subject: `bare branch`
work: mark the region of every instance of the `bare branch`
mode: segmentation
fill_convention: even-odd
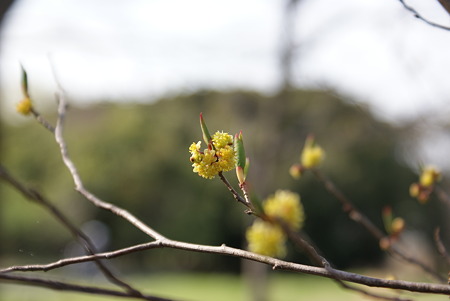
[[[248,207],[248,204],[246,200],[236,191],[223,174],[222,172],[219,172],[219,176],[222,181],[226,186],[231,194],[232,194],[236,201],[241,203],[245,206]]]
[[[22,272],[43,271],[48,271],[66,266],[85,262],[89,262],[93,261],[97,259],[110,259],[134,253],[140,251],[156,248],[160,248],[162,247],[159,241],[152,241],[152,242],[141,244],[109,252],[98,253],[94,255],[81,256],[58,260],[58,261],[47,264],[39,264],[16,266],[12,266],[4,269],[0,269],[0,273],[8,273],[18,271]]]
[[[361,275],[331,268],[331,271],[324,268],[289,262],[274,258],[257,254],[247,251],[226,246],[215,246],[201,245],[167,239],[138,245],[127,248],[105,253],[101,253],[94,256],[84,256],[67,259],[46,265],[39,266],[35,265],[28,266],[30,270],[47,270],[58,267],[82,262],[93,261],[94,257],[99,258],[110,258],[122,256],[135,252],[155,248],[170,248],[196,252],[231,256],[263,263],[271,266],[275,270],[284,270],[308,274],[351,282],[372,287],[388,288],[405,290],[413,292],[437,294],[450,295],[450,286],[441,284],[423,283],[398,280],[389,280]],[[27,266],[18,266],[5,269],[0,271],[0,275],[13,271],[27,271]]]
[[[94,295],[100,295],[120,297],[127,298],[139,298],[131,293],[130,293],[103,288],[68,283],[59,281],[44,279],[33,277],[22,276],[0,273],[0,278],[4,281],[9,281],[18,284],[48,288],[53,290],[68,291],[91,294]],[[145,300],[154,301],[174,301],[173,299],[169,299],[148,295],[143,295],[138,297]]]
[[[80,230],[55,206],[41,194],[35,190],[26,187],[16,179],[0,164],[0,177],[6,181],[18,190],[28,199],[37,203],[46,209],[63,225],[68,229],[75,238],[81,244],[88,254],[94,255],[97,252],[95,247],[88,236]],[[117,278],[107,266],[103,264],[100,260],[94,257],[95,264],[111,283],[113,283],[125,289],[136,296],[143,296],[140,292],[125,282]]]
[[[432,21],[424,17],[420,14],[412,7],[407,4],[406,4],[404,0],[399,0],[399,2],[403,5],[405,9],[409,11],[417,18],[421,20],[429,25],[445,30],[450,30],[450,27],[439,24]],[[445,8],[448,12],[446,4],[447,5],[449,5],[448,1],[439,0],[440,2]],[[444,6],[443,2],[447,2],[446,3]]]
[[[315,176],[324,186],[328,192],[341,202],[343,210],[348,214],[349,218],[363,226],[373,237],[379,241],[385,237],[382,231],[367,218],[364,214],[360,212],[346,196],[335,186],[333,182],[326,177],[319,169],[313,169],[312,171]],[[440,282],[445,283],[447,280],[433,269],[417,259],[407,255],[392,244],[388,248],[389,253],[395,257],[403,260],[411,264],[413,264],[419,267]]]
[[[373,298],[394,301],[407,301],[408,299],[387,296],[374,293],[368,291],[343,282],[341,278],[334,272],[336,271],[326,259],[306,240],[298,233],[292,230],[292,228],[285,222],[281,219],[276,220],[281,226],[286,234],[293,243],[303,251],[306,253],[306,254],[312,261],[326,269],[334,277],[332,277],[342,288],[354,291],[359,293]]]
[[[258,214],[255,209],[255,208],[247,194],[247,190],[243,190],[244,194],[243,198],[233,187],[229,182],[222,172],[219,172],[219,176],[222,181],[226,186],[235,199],[237,201],[241,203],[246,207],[248,208],[245,212],[248,214],[252,214],[256,216],[258,216]]]
[[[435,241],[437,249],[441,255],[446,261],[449,266],[450,266],[450,256],[445,247],[441,239],[440,234],[440,229],[439,227],[435,229],[434,236]]]
[[[75,190],[77,191],[97,207],[101,208],[125,219],[133,225],[154,239],[162,239],[165,237],[151,228],[126,210],[112,204],[103,201],[87,190],[84,186],[75,164],[73,163],[68,154],[67,146],[63,137],[63,127],[67,104],[62,93],[58,92],[57,95],[58,103],[58,118],[55,130],[55,138],[60,148],[62,159],[69,171],[73,179],[75,186]]]
[[[170,248],[196,252],[231,256],[263,263],[271,266],[275,270],[284,270],[308,274],[360,284],[372,287],[388,288],[404,290],[414,292],[436,294],[450,295],[450,286],[441,284],[425,283],[396,280],[390,280],[366,276],[331,268],[331,272],[325,268],[317,267],[295,263],[257,254],[247,251],[222,245],[216,246],[201,245],[178,241],[167,239],[134,246],[127,248],[118,250],[111,252],[98,254],[94,256],[87,256],[75,257],[46,265],[49,269],[80,262],[93,261],[94,257],[99,258],[110,258],[122,256],[135,252],[155,248]],[[26,271],[26,266],[21,267],[17,266],[6,269],[0,271],[0,275],[4,275],[8,272],[15,271]],[[29,270],[44,270],[32,265]]]
[[[450,199],[449,195],[445,192],[445,190],[438,186],[434,186],[436,187],[434,188],[438,198],[441,202],[450,208]]]
[[[46,119],[42,117],[43,116],[32,107],[31,110],[32,115],[33,115],[38,122],[48,130],[53,133],[54,133],[55,129],[54,128]]]

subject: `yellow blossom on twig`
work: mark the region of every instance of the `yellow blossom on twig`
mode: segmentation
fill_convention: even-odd
[[[302,169],[303,169],[301,165],[299,164],[294,164],[290,167],[289,172],[289,174],[295,179],[300,179],[300,178],[302,174]]]
[[[433,185],[438,181],[439,181],[441,177],[441,173],[434,167],[432,166],[428,166],[423,169],[423,170],[420,176],[420,177],[419,181],[422,186],[429,187]]]
[[[21,114],[26,115],[30,114],[32,110],[32,105],[31,100],[29,97],[25,97],[24,99],[19,102],[16,106],[16,111]]]
[[[434,185],[441,180],[441,173],[435,167],[431,166],[427,166],[422,169],[421,175],[419,177],[419,181],[411,184],[409,190],[411,196],[418,199],[419,202],[423,204],[427,203],[434,189]]]
[[[302,227],[304,220],[304,214],[303,207],[300,201],[300,196],[296,193],[290,191],[284,190],[278,190],[265,201],[263,207],[266,215],[272,218],[279,218],[286,222],[289,226],[296,230],[300,229]]]
[[[192,163],[193,171],[205,178],[210,179],[214,178],[218,173],[228,171],[234,169],[236,164],[235,151],[233,145],[233,137],[227,133],[217,131],[212,137],[211,142],[205,150],[201,151],[201,141],[192,144],[189,148],[191,155],[190,160]]]
[[[309,136],[306,140],[305,145],[301,154],[301,158],[300,159],[301,165],[305,168],[313,168],[321,164],[324,159],[325,155],[324,151],[320,146],[315,143],[313,136]]]
[[[280,226],[267,222],[260,220],[256,220],[250,228],[246,232],[246,236],[248,243],[248,247],[250,251],[263,255],[269,256],[284,257],[286,252],[285,242],[286,238]]]

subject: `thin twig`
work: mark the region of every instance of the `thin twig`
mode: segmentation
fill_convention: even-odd
[[[382,231],[375,225],[371,222],[369,218],[359,211],[347,197],[335,186],[333,182],[329,179],[318,169],[311,169],[317,180],[322,183],[328,192],[341,202],[343,207],[343,211],[347,213],[350,218],[364,227],[373,237],[379,241],[385,237]],[[433,269],[417,259],[406,254],[395,246],[391,244],[388,249],[389,253],[395,257],[417,266],[442,283],[446,283],[446,279],[443,277]]]
[[[58,117],[54,133],[55,139],[60,149],[63,162],[69,170],[75,185],[75,190],[77,191],[97,207],[111,212],[123,218],[142,231],[154,239],[162,239],[165,237],[148,226],[126,210],[112,204],[103,201],[85,188],[75,165],[69,156],[67,146],[63,136],[63,128],[67,107],[67,103],[65,97],[65,93],[63,88],[59,81],[54,64],[51,63],[52,70],[57,86],[58,90],[55,95],[58,103]],[[49,60],[51,61],[51,56],[49,56]]]
[[[241,203],[248,208],[248,209],[253,211],[253,209],[254,209],[252,205],[247,199],[243,197],[236,191],[223,174],[222,172],[219,172],[219,176],[222,181],[226,186],[235,199],[237,201]]]
[[[92,295],[99,295],[119,297],[128,298],[138,298],[137,296],[129,292],[125,292],[102,288],[90,286],[75,284],[68,283],[54,280],[43,279],[35,277],[21,276],[9,274],[0,273],[0,279],[4,281],[9,281],[18,284],[48,288],[53,290],[68,291],[91,294]],[[143,295],[139,298],[152,301],[175,301],[172,299],[164,298],[148,295]]]
[[[137,228],[151,237],[155,239],[162,239],[165,237],[151,228],[126,210],[112,204],[105,202],[87,190],[84,186],[75,164],[73,163],[68,154],[67,146],[63,137],[63,127],[66,110],[66,103],[62,93],[57,92],[58,103],[58,118],[55,130],[55,139],[59,146],[63,162],[69,170],[75,185],[75,190],[77,191],[97,207],[111,212],[125,219]]]
[[[383,232],[376,226],[368,218],[358,211],[349,199],[336,187],[334,183],[325,176],[320,170],[316,169],[312,169],[312,171],[315,176],[317,180],[323,184],[327,191],[337,199],[341,203],[343,211],[348,214],[351,219],[360,224],[368,231],[378,240],[381,240],[385,236]]]
[[[403,5],[405,9],[411,12],[414,16],[415,17],[421,20],[429,25],[445,30],[450,30],[450,27],[439,24],[432,21],[424,17],[420,14],[417,11],[417,10],[407,4],[406,4],[404,0],[399,0],[399,2]]]
[[[438,251],[441,255],[446,261],[449,266],[450,266],[450,256],[445,247],[441,239],[440,234],[440,229],[438,226],[435,230],[434,234],[434,238],[436,245]]]
[[[46,209],[63,225],[68,229],[75,238],[81,244],[88,254],[94,255],[97,251],[94,245],[91,241],[89,237],[80,230],[55,206],[41,194],[35,190],[28,188],[16,179],[7,171],[5,167],[0,164],[0,177],[11,185],[17,190],[21,192],[28,199],[37,203]],[[100,270],[106,277],[111,282],[127,290],[137,296],[141,296],[141,293],[125,282],[117,278],[108,267],[99,260],[95,258],[95,263]]]
[[[450,207],[450,198],[448,194],[447,194],[445,190],[438,186],[435,186],[434,188],[438,198],[442,203]]]
[[[341,280],[372,287],[399,289],[414,292],[436,294],[450,295],[450,286],[441,284],[425,283],[396,280],[390,280],[366,276],[335,269],[331,272],[325,268],[306,265],[295,263],[257,254],[247,251],[222,245],[216,246],[201,245],[167,239],[134,246],[110,252],[97,254],[94,256],[85,256],[75,257],[40,266],[36,265],[11,267],[0,271],[0,276],[12,271],[27,271],[27,266],[30,271],[43,270],[48,270],[62,266],[83,262],[93,261],[94,257],[107,259],[126,255],[131,253],[154,248],[169,248],[202,253],[206,253],[231,256],[243,259],[251,260],[269,265],[275,270],[284,270],[336,279],[336,277]]]
[[[140,244],[133,246],[109,252],[97,253],[94,255],[88,255],[63,259],[58,260],[58,261],[46,264],[39,264],[10,266],[9,268],[0,269],[0,273],[20,272],[43,271],[45,272],[59,268],[79,263],[90,262],[97,259],[110,259],[134,253],[140,251],[147,250],[155,248],[161,248],[162,246],[159,241],[152,241],[152,242]]]
[[[359,293],[373,298],[394,301],[410,301],[409,299],[405,299],[401,298],[382,295],[375,293],[369,292],[365,290],[346,283],[340,279],[335,271],[336,271],[326,259],[326,258],[319,254],[319,252],[306,240],[298,233],[292,230],[292,229],[287,223],[280,219],[277,219],[277,221],[281,226],[283,230],[289,238],[291,242],[299,248],[306,253],[306,254],[312,261],[326,269],[334,277],[332,277],[342,288],[354,291]]]
[[[48,130],[53,133],[54,133],[55,129],[45,118],[44,119],[40,113],[38,113],[32,106],[31,111],[32,114],[38,122]]]

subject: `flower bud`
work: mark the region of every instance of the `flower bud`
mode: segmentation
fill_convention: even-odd
[[[19,102],[16,106],[16,111],[21,114],[26,115],[30,114],[32,110],[32,105],[31,100],[29,97],[25,97],[24,99]]]
[[[236,173],[238,180],[239,184],[242,185],[245,183],[245,178],[244,169],[242,167],[238,166],[236,166]]]
[[[290,167],[289,172],[289,174],[295,179],[300,179],[300,178],[302,174],[302,166],[299,164],[294,164]]]
[[[204,114],[200,113],[200,124],[204,141],[206,145],[208,145],[212,139],[212,138],[209,132],[203,117],[203,115]]]
[[[29,98],[28,85],[28,81],[27,74],[25,70],[21,64],[22,76],[21,86],[22,88],[22,92],[25,97],[25,98]]]
[[[441,173],[434,167],[432,166],[428,166],[423,169],[423,170],[420,176],[420,177],[419,181],[421,185],[425,187],[429,187],[433,185],[438,181],[439,181],[441,177]]]
[[[234,147],[237,161],[236,162],[236,169],[237,177],[239,181],[239,184],[243,185],[245,183],[246,175],[246,174],[248,170],[247,167],[246,169],[248,160],[245,155],[245,150],[243,142],[243,136],[241,131],[240,133],[235,135],[234,140]]]
[[[405,227],[405,223],[404,219],[400,217],[395,217],[397,218],[394,218],[391,224],[392,234],[394,235],[398,235],[403,231]]]
[[[325,154],[322,148],[315,143],[314,138],[311,134],[310,136],[308,136],[305,142],[305,145],[301,154],[300,160],[301,164],[304,168],[313,168],[318,166],[323,160],[325,156]]]
[[[420,190],[420,185],[417,183],[413,183],[412,185],[411,183],[409,190],[410,196],[415,198],[419,196]]]

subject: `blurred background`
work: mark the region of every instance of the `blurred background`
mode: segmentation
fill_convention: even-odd
[[[423,206],[408,195],[409,185],[416,180],[420,164],[436,164],[444,173],[443,187],[448,189],[445,179],[448,168],[450,93],[446,71],[450,69],[450,32],[425,24],[395,0],[371,1],[342,0],[336,6],[331,0],[185,1],[174,0],[90,1],[18,0],[2,2],[0,65],[0,160],[17,177],[44,193],[97,242],[100,250],[110,250],[148,241],[147,237],[117,217],[94,208],[74,191],[70,176],[61,162],[57,146],[49,133],[28,117],[18,116],[14,106],[22,97],[20,87],[20,63],[27,69],[31,96],[37,110],[54,123],[56,82],[52,67],[71,101],[65,130],[70,153],[89,189],[103,199],[125,208],[168,237],[201,244],[245,247],[244,231],[252,220],[232,198],[219,180],[206,180],[192,173],[188,150],[190,144],[202,139],[197,117],[202,111],[211,131],[243,132],[247,151],[252,161],[249,179],[255,197],[263,199],[278,189],[289,189],[300,193],[307,217],[304,230],[328,259],[338,268],[395,270],[398,276],[423,277],[420,271],[403,270],[386,259],[377,242],[343,213],[338,203],[308,174],[299,181],[291,179],[287,169],[297,161],[306,136],[312,132],[328,154],[322,169],[376,225],[382,227],[381,210],[386,204],[406,220],[406,229],[401,242],[413,253],[438,269],[440,260],[434,247],[432,233],[436,226],[441,226],[445,245],[449,244],[449,209],[435,198]],[[14,190],[0,182],[0,266],[53,261],[82,253],[67,231],[39,207],[26,201]],[[166,250],[152,250],[114,260],[112,264],[125,274],[149,276],[163,272],[240,273],[243,269],[240,261],[232,258]],[[445,26],[450,26],[449,14],[436,1],[408,1],[422,16]],[[93,266],[83,265],[64,269],[69,274],[93,275]],[[307,263],[308,259],[291,249],[287,259]]]

